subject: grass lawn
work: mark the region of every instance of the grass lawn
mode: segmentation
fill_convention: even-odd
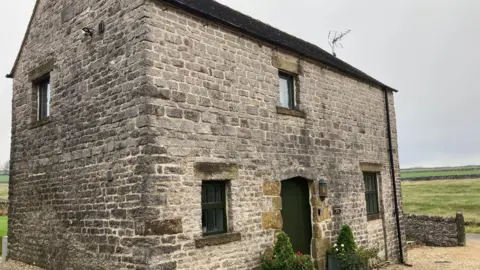
[[[0,237],[7,236],[8,228],[8,216],[0,216]]]
[[[463,212],[466,221],[473,221],[480,222],[480,180],[441,180],[437,181],[424,181],[410,182],[406,181],[402,182],[402,189],[404,212],[408,213],[423,214],[427,214],[441,216],[455,216],[455,212]],[[480,228],[468,227],[466,232],[476,232],[480,233]]]
[[[7,236],[8,228],[8,216],[0,216],[0,256],[1,254],[2,248],[2,244],[1,237],[6,236]]]
[[[0,183],[8,183],[9,180],[9,176],[7,175],[0,175]]]
[[[402,170],[401,173],[401,177],[404,178],[428,177],[431,176],[444,176],[463,175],[480,174],[480,171],[477,167],[476,169],[466,170],[445,170],[427,171],[417,170],[419,171],[411,170]]]
[[[8,199],[8,184],[0,184],[0,198],[3,199]]]

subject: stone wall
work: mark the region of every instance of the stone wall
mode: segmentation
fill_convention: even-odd
[[[335,239],[342,224],[350,224],[360,245],[375,245],[382,249],[390,261],[397,261],[399,252],[393,209],[392,183],[389,164],[384,93],[381,89],[355,80],[317,63],[292,54],[167,5],[150,3],[151,12],[147,21],[150,35],[148,54],[153,61],[148,63],[148,85],[152,89],[149,102],[154,109],[148,117],[152,133],[157,139],[153,145],[165,147],[169,162],[161,163],[152,162],[152,176],[156,178],[155,188],[166,190],[166,204],[158,205],[163,218],[183,218],[184,233],[177,236],[174,243],[183,247],[171,253],[155,255],[155,263],[177,261],[177,269],[189,269],[193,263],[201,269],[247,269],[258,265],[260,254],[273,243],[275,234],[282,226],[280,189],[280,181],[299,176],[315,182],[322,177],[329,182],[329,197],[322,203],[315,194],[316,186],[311,187],[312,226],[314,231],[313,256],[319,266],[323,265],[325,248]],[[196,178],[196,165],[200,162],[238,164],[238,176],[229,180],[231,201],[230,232],[241,234],[241,242],[198,248],[192,243],[202,238],[201,213],[201,178]],[[382,208],[381,220],[367,222],[361,163],[379,164]],[[297,74],[298,109],[292,113],[277,109],[279,102],[278,68]],[[394,109],[392,111],[395,168],[398,174],[397,142]],[[393,94],[389,92],[390,106],[394,108]],[[397,178],[398,195],[401,199],[400,183]],[[341,209],[336,215],[332,212],[333,207]]]
[[[142,241],[143,235],[136,234],[136,221],[152,213],[143,206],[147,201],[160,198],[148,197],[148,186],[142,172],[140,154],[162,150],[141,148],[145,141],[143,134],[140,113],[146,109],[139,93],[143,90],[145,62],[142,43],[147,35],[141,19],[145,17],[144,1],[104,0],[39,0],[14,73],[13,86],[12,136],[9,223],[9,258],[50,269],[118,269],[131,268],[144,269],[148,265],[147,256],[133,247]],[[51,115],[47,121],[37,123],[35,115],[36,101],[32,81],[37,77],[50,70],[51,94]],[[96,32],[92,37],[85,35],[82,30],[85,26],[91,28]],[[106,31],[102,33],[98,32],[100,22],[104,22]]]
[[[407,239],[420,242],[430,246],[440,246],[444,247],[463,246],[465,245],[465,237],[464,220],[463,216],[460,212],[456,217],[445,217],[422,215],[408,214],[404,214],[405,224]]]

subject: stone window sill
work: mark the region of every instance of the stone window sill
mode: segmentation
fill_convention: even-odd
[[[41,120],[34,121],[31,125],[30,129],[31,128],[32,129],[42,126],[49,124],[51,121],[52,123],[52,119],[53,118],[49,117],[48,118]]]
[[[306,118],[306,113],[302,111],[296,109],[292,109],[281,107],[276,107],[278,115],[279,114],[293,116],[302,118]]]
[[[196,248],[202,248],[208,246],[212,246],[221,245],[234,242],[241,241],[241,234],[237,232],[238,233],[230,233],[207,236],[195,240],[195,244]]]
[[[381,218],[381,215],[380,214],[376,214],[374,215],[368,215],[367,217],[367,221],[373,221],[377,220]]]

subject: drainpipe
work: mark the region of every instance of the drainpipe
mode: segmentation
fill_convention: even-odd
[[[400,260],[402,264],[405,264],[401,231],[400,224],[399,211],[397,193],[397,189],[395,175],[395,167],[394,162],[393,147],[391,129],[390,114],[390,110],[388,94],[388,89],[384,87],[385,99],[386,115],[388,140],[390,165],[391,173],[390,171],[392,181],[394,197],[395,214],[397,231],[398,240],[400,255]]]

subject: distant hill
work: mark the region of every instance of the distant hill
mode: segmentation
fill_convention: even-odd
[[[445,170],[452,171],[465,170],[480,169],[480,165],[466,165],[464,166],[454,166],[434,167],[417,167],[405,168],[401,168],[400,171],[434,171]]]
[[[409,179],[416,178],[420,179],[435,178],[448,178],[448,176],[452,176],[452,179],[462,178],[463,179],[468,179],[469,177],[476,178],[480,175],[480,165],[467,165],[469,166],[447,167],[420,168],[416,168],[400,169],[401,179]],[[457,175],[459,177],[453,177]]]

